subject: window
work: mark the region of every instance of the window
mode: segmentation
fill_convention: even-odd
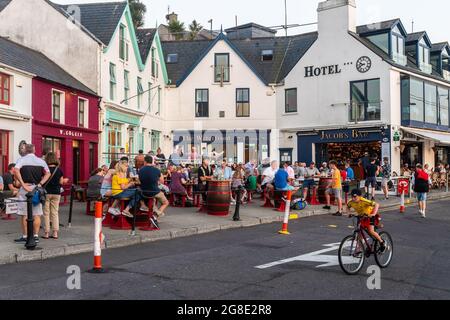
[[[60,139],[49,137],[43,137],[42,140],[42,145],[43,151],[55,153],[58,159],[61,159],[61,152],[62,142]]]
[[[449,92],[447,89],[443,88],[439,88],[438,90],[439,98],[439,123],[440,125],[448,127],[449,125]]]
[[[129,80],[129,72],[125,70],[124,73],[124,104],[127,105],[128,105],[129,93],[130,89]]]
[[[152,65],[152,77],[157,78],[158,78],[158,71],[159,67],[156,58],[156,49],[154,48],[151,49]]]
[[[88,101],[84,99],[82,99],[80,98],[78,102],[78,123],[79,127],[86,128],[88,123],[88,109],[87,111]]]
[[[422,81],[411,79],[410,82],[410,120],[415,121],[424,122],[424,85]]]
[[[402,65],[406,65],[407,61],[405,54],[405,41],[398,28],[395,28],[392,33],[391,36],[392,58],[393,60]]]
[[[381,112],[380,89],[380,79],[375,79],[373,80],[366,80],[354,82],[351,82],[351,99],[350,118],[350,122],[365,121],[375,121],[381,119]]]
[[[111,101],[115,100],[115,90],[117,81],[116,80],[116,66],[112,63],[110,63],[110,99]]]
[[[152,89],[152,85],[149,81],[148,86],[148,112],[151,112],[152,98],[152,92],[151,87]]]
[[[151,136],[151,151],[152,149],[155,153],[159,147],[160,149],[160,140],[161,132],[157,131],[152,131]]]
[[[168,65],[169,64],[177,63],[178,61],[178,54],[168,54],[167,61]]]
[[[96,144],[92,143],[89,143],[89,172],[93,172],[97,167],[96,164],[96,159],[95,155],[96,151],[94,151],[98,148],[96,148]]]
[[[162,90],[159,86],[158,91],[158,95],[157,99],[158,107],[157,115],[161,116],[161,94]]]
[[[437,124],[438,109],[437,106],[437,89],[435,85],[433,85],[426,83],[425,86],[425,122],[432,124]]]
[[[207,89],[197,89],[196,92],[196,99],[195,116],[198,117],[209,117],[209,90]]]
[[[215,54],[215,68],[214,66],[215,74],[215,82],[230,82],[230,71],[229,54],[227,53],[222,53],[218,54]]]
[[[52,94],[52,121],[58,123],[62,122],[61,121],[61,93],[56,91],[53,91]]]
[[[262,61],[272,61],[273,59],[273,50],[262,50],[262,51],[261,55]]]
[[[237,89],[236,92],[236,116],[239,117],[249,117],[250,115],[250,90],[248,89]]]
[[[118,123],[110,122],[108,134],[108,159],[110,163],[113,160],[118,160],[118,156],[120,152],[120,148],[122,148],[122,125]]]
[[[0,103],[3,104],[10,105],[10,82],[11,77],[8,75],[1,73],[0,74]]]
[[[285,92],[285,113],[293,113],[297,112],[297,89],[295,88],[293,89],[286,89]]]
[[[142,104],[142,100],[144,89],[143,91],[142,80],[139,76],[137,79],[137,100],[138,106],[137,104],[138,109],[140,109]]]
[[[385,33],[381,34],[369,36],[366,38],[373,43],[387,54],[389,54],[389,35],[388,33]]]
[[[128,60],[127,57],[127,46],[125,38],[125,32],[126,30],[124,25],[120,25],[119,45],[119,55],[120,59],[124,60]]]

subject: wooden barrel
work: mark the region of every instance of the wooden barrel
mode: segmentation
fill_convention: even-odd
[[[231,181],[227,180],[223,181],[217,181],[213,180],[208,182],[207,203],[207,210],[209,215],[220,216],[227,216],[229,213],[231,198]]]
[[[322,204],[326,204],[325,192],[327,189],[332,183],[333,179],[331,178],[320,178],[319,186],[318,191],[319,202]],[[333,204],[335,200],[334,194],[331,194],[331,204]]]

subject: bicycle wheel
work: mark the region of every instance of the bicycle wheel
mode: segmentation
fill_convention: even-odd
[[[339,263],[341,268],[346,274],[351,275],[356,275],[360,271],[364,264],[365,259],[364,248],[363,242],[357,237],[352,235],[343,239],[340,245],[338,255]]]
[[[385,242],[386,248],[384,252],[380,252],[380,245],[378,241],[376,242],[375,247],[375,258],[376,262],[380,268],[387,268],[391,262],[393,257],[393,250],[394,250],[392,237],[391,237],[389,233],[385,232],[380,232],[380,236],[383,240]]]

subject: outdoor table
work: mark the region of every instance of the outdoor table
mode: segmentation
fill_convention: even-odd
[[[209,215],[220,216],[227,216],[229,213],[231,198],[231,180],[208,180],[207,205],[207,210]]]

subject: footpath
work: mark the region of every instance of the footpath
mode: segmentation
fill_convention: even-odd
[[[236,222],[232,220],[235,207],[231,206],[230,215],[226,217],[220,217],[210,216],[204,213],[198,213],[198,208],[176,208],[170,207],[167,211],[165,217],[161,218],[160,223],[161,230],[148,232],[137,230],[134,236],[128,231],[120,231],[103,228],[105,238],[104,249],[109,249],[177,238],[191,236],[235,228],[241,228],[277,222],[282,223],[284,214],[275,210],[261,207],[263,202],[257,197],[252,204],[240,206],[240,221]],[[60,207],[60,223],[65,226],[60,228],[59,239],[40,240],[37,249],[33,251],[26,250],[23,244],[17,244],[12,241],[21,235],[19,220],[11,221],[0,220],[0,264],[7,264],[49,259],[57,257],[89,252],[93,252],[94,231],[94,218],[85,214],[86,204],[74,202],[72,224],[68,228],[69,205]],[[308,206],[305,210],[292,212],[298,215],[298,219],[319,215],[330,214],[336,212],[323,210],[321,206]],[[393,197],[388,200],[379,201],[383,211],[399,208],[401,198]],[[435,191],[429,194],[429,200],[441,200],[450,199],[450,193]],[[412,206],[417,202],[415,198],[411,198],[408,206]],[[415,208],[407,208],[407,212],[416,212]]]

